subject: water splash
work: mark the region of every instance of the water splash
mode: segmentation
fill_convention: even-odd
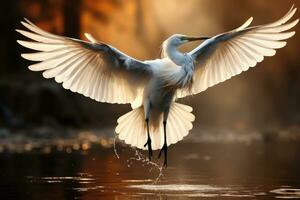
[[[153,184],[159,183],[158,182],[163,175],[163,166],[160,166],[159,164],[152,161],[151,161],[146,157],[136,148],[132,148],[134,151],[134,156],[129,158],[127,161],[127,167],[131,167],[131,162],[133,161],[137,161],[142,163],[142,166],[151,166],[150,170],[149,168],[149,173],[151,173],[155,168],[158,172],[158,174],[156,178],[154,179]],[[118,138],[116,132],[115,135],[113,145],[115,155],[119,160],[120,158],[120,156],[118,152],[116,147],[116,143]]]
[[[136,148],[133,148],[133,149],[135,152],[134,157],[129,158],[127,161],[127,163],[134,160],[135,161],[141,162],[144,167],[146,165],[152,167],[149,169],[149,173],[151,173],[155,168],[158,172],[158,174],[156,178],[154,179],[153,184],[154,184],[158,183],[160,179],[163,175],[163,168],[162,164],[161,166],[157,163],[150,160],[144,155]],[[130,167],[130,166],[131,165],[127,166]]]
[[[120,157],[118,153],[117,154],[116,141],[118,138],[118,136],[116,132],[115,132],[114,136],[115,134],[114,138],[113,143],[114,152],[117,158],[120,159]]]

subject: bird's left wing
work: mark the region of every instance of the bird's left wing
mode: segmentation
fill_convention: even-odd
[[[285,32],[293,28],[298,23],[299,19],[291,22],[287,23],[293,16],[296,12],[296,8],[292,7],[286,15],[277,21],[269,24],[247,28],[252,21],[252,17],[248,20],[240,27],[229,32],[218,35],[207,40],[189,53],[194,60],[195,65],[195,69],[192,88],[188,91],[184,90],[179,90],[177,94],[177,98],[181,98],[191,94],[196,94],[206,90],[208,88],[226,80],[247,70],[263,60],[265,56],[271,56],[275,55],[277,49],[284,47],[286,44],[285,40],[293,36],[296,32]]]
[[[25,19],[26,22],[20,22],[30,31],[16,30],[20,33],[33,41],[26,41],[18,40],[18,43],[25,47],[40,52],[22,54],[22,57],[28,60],[40,62],[29,66],[29,69],[33,71],[43,71],[44,78],[55,78],[55,81],[62,84],[65,89],[69,89],[101,102],[116,103],[122,104],[127,103],[132,103],[136,98],[140,87],[151,75],[151,69],[149,65],[130,57],[111,46],[103,43],[98,43],[93,39],[91,35],[86,35],[90,42],[60,36],[49,33],[41,29],[29,21]]]

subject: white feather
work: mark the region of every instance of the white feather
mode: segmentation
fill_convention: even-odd
[[[128,144],[135,147],[142,149],[148,149],[144,145],[147,140],[147,135],[146,124],[144,118],[144,112],[143,107],[139,107],[122,116],[117,120],[118,124],[115,131],[118,135],[119,139],[124,140]],[[171,106],[167,126],[167,135],[168,133],[167,142],[168,146],[176,143],[184,138],[189,132],[193,127],[192,123],[195,119],[194,115],[191,113],[193,109],[189,106],[173,102]],[[152,149],[155,150],[162,148],[164,141],[163,123],[162,118],[160,122],[161,126],[156,129],[154,128],[150,129],[150,133],[152,141]]]
[[[18,43],[27,48],[34,50],[41,51],[37,53],[28,53],[22,54],[23,58],[33,61],[37,61],[40,63],[30,65],[28,69],[35,71],[43,71],[44,78],[54,78],[58,83],[62,83],[64,88],[69,89],[74,92],[77,92],[96,100],[104,102],[117,103],[132,103],[137,97],[137,86],[145,83],[142,81],[137,81],[134,86],[130,83],[132,79],[141,79],[145,77],[134,76],[142,71],[145,72],[152,69],[144,69],[146,65],[139,61],[133,60],[142,67],[138,68],[133,65],[131,69],[127,66],[111,66],[110,59],[121,59],[134,60],[112,47],[102,47],[115,52],[120,58],[111,57],[113,54],[100,50],[94,50],[100,47],[96,40],[89,34],[85,36],[93,43],[89,43],[82,41],[55,35],[47,32],[34,25],[29,20],[25,19],[26,22],[20,22],[30,31],[16,30],[21,34],[34,41],[18,41]],[[93,88],[97,88],[98,92]],[[115,70],[119,68],[121,70]]]
[[[283,17],[275,22],[264,25],[253,27],[248,27],[252,20],[252,17],[240,27],[232,31],[218,35],[206,41],[189,53],[195,60],[196,63],[199,63],[194,73],[194,82],[192,88],[192,94],[196,94],[201,92],[212,86],[213,86],[245,71],[250,67],[254,67],[258,63],[263,61],[264,57],[269,56],[274,56],[276,53],[276,49],[279,49],[283,47],[288,43],[285,41],[295,35],[295,31],[290,31],[291,28],[295,27],[299,20],[295,20],[289,23],[287,23],[293,16],[297,9],[292,7],[290,11]],[[178,91],[177,95],[178,99],[189,95],[189,93]]]

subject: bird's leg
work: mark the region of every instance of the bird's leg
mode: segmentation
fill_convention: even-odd
[[[146,100],[144,104],[145,119],[147,130],[147,141],[144,146],[145,148],[147,145],[148,151],[149,160],[151,160],[152,154],[151,138],[150,135],[149,125],[150,109],[150,101],[148,100]]]
[[[167,167],[167,152],[168,148],[167,143],[167,138],[166,131],[167,119],[169,111],[169,110],[165,112],[164,113],[163,127],[164,129],[164,143],[162,149],[160,150],[158,158],[160,158],[162,154],[163,151],[164,153],[164,162],[163,166],[166,167]]]
[[[166,167],[167,167],[167,151],[168,147],[167,146],[166,131],[166,121],[163,122],[164,128],[164,144],[161,150],[160,150],[158,158],[160,158],[162,154],[163,151],[164,153],[164,162],[163,166]]]
[[[147,132],[147,137],[148,137],[147,141],[144,146],[145,148],[147,145],[148,149],[148,152],[149,160],[151,160],[152,154],[152,150],[151,141],[149,127],[149,118],[146,118],[145,122],[146,120]]]

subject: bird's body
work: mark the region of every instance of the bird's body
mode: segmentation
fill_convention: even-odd
[[[23,46],[40,52],[21,55],[25,58],[32,61],[38,61],[39,63],[29,66],[30,71],[43,71],[44,78],[53,78],[65,88],[82,94],[98,101],[103,102],[123,104],[130,103],[132,107],[132,111],[120,117],[116,129],[120,139],[133,146],[143,149],[148,149],[150,158],[152,154],[152,149],[161,149],[159,156],[164,152],[166,166],[167,146],[182,140],[192,128],[192,123],[195,118],[191,107],[175,102],[179,98],[199,93],[210,87],[226,80],[247,70],[263,60],[265,56],[274,56],[277,49],[284,47],[288,38],[292,37],[296,33],[289,30],[298,24],[298,20],[288,22],[296,12],[296,8],[292,7],[290,11],[283,17],[275,22],[260,26],[248,27],[254,18],[251,18],[238,28],[233,30],[210,38],[204,37],[192,37],[176,34],[168,38],[162,45],[162,57],[156,60],[140,61],[129,56],[109,45],[96,40],[89,34],[85,34],[89,42],[55,35],[42,30],[27,20],[21,23],[30,31],[16,30],[34,41],[17,41]],[[177,49],[180,45],[195,40],[206,40],[195,49],[186,53],[182,53]]]
[[[168,112],[168,110],[171,104],[175,99],[176,91],[179,89],[183,89],[188,90],[189,87],[191,87],[193,76],[192,77],[193,71],[193,66],[194,64],[192,60],[187,58],[186,60],[185,67],[175,64],[171,59],[167,57],[167,58],[158,59],[153,61],[146,61],[146,63],[150,65],[153,70],[153,75],[151,79],[147,83],[145,86],[143,96],[143,104],[145,108],[149,102],[151,106],[151,112],[155,112],[155,116],[160,116],[164,111]],[[155,121],[159,118],[155,117],[150,121]],[[184,56],[188,57],[189,55],[187,54]]]
[[[142,104],[144,108],[145,115],[149,115],[149,122],[151,127],[159,126],[158,120],[164,115],[162,114],[168,115],[172,102],[175,101],[176,92],[179,89],[188,91],[192,86],[194,70],[194,62],[190,54],[186,53],[182,53],[177,50],[177,48],[181,43],[180,41],[176,41],[178,37],[185,37],[183,36],[175,35],[164,42],[163,49],[163,55],[161,59],[143,61],[150,66],[152,73],[151,77],[143,89],[143,99]]]

